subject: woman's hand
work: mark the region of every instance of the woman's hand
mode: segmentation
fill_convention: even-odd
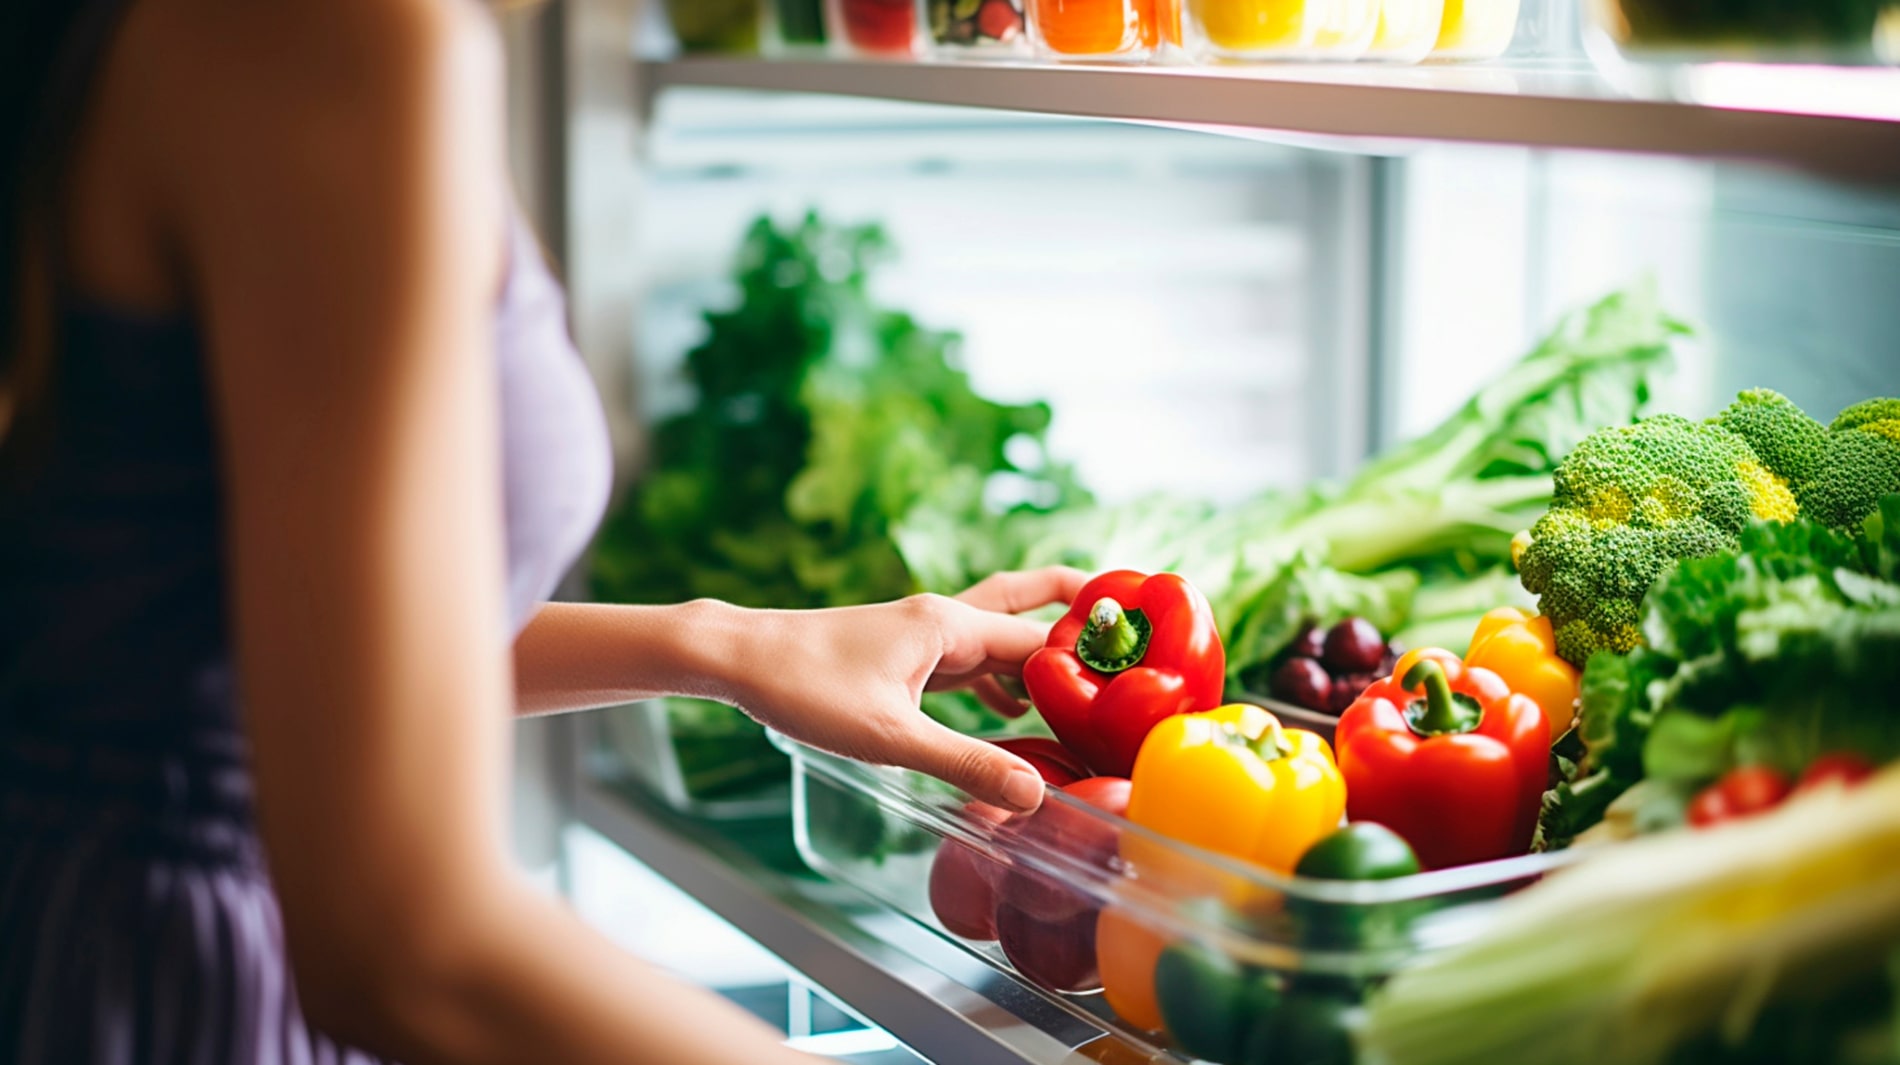
[[[760,721],[803,742],[862,761],[907,767],[944,779],[984,801],[1015,810],[1032,810],[1042,801],[1043,779],[1025,762],[994,745],[959,734],[919,711],[922,692],[972,686],[988,704],[1019,714],[1022,707],[996,684],[995,674],[1019,674],[1023,661],[1043,644],[1049,625],[1014,615],[1052,603],[1068,603],[1081,589],[1087,575],[1066,566],[995,574],[954,598],[922,594],[887,604],[813,611],[751,611],[744,614],[730,698]]]

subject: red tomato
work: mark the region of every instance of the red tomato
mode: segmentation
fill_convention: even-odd
[[[1689,825],[1698,828],[1708,827],[1729,820],[1732,816],[1727,797],[1718,786],[1710,786],[1695,795],[1686,810],[1686,820]]]
[[[1055,740],[1041,737],[1018,737],[991,741],[996,745],[1022,758],[1040,773],[1046,783],[1054,787],[1063,788],[1091,775],[1082,760]]]
[[[997,939],[995,918],[997,890],[1006,871],[1005,863],[963,842],[953,839],[944,841],[933,861],[928,886],[930,903],[939,922],[953,934],[973,940],[990,941]],[[964,807],[965,816],[975,825],[1000,825],[1010,816],[1005,810],[979,802],[972,802]]]
[[[1687,818],[1691,825],[1702,827],[1761,813],[1778,806],[1790,793],[1791,787],[1788,777],[1776,770],[1765,766],[1743,766],[1729,771],[1714,784],[1697,795],[1688,807]]]
[[[1062,878],[1018,865],[1010,868],[997,893],[996,929],[1004,953],[1022,976],[1047,989],[1066,992],[1092,991],[1100,987],[1095,945],[1098,908],[1094,899]],[[1025,849],[1055,850],[1071,855],[1086,865],[1107,869],[1118,853],[1118,833],[1112,824],[1056,801],[1049,801],[1033,814],[1015,818]],[[1085,803],[1117,815],[1125,815],[1131,783],[1123,778],[1095,777],[1077,781],[1061,790]]]
[[[1871,761],[1851,752],[1834,752],[1817,757],[1809,764],[1800,777],[1795,790],[1799,792],[1830,786],[1852,787],[1874,774],[1878,769]]]

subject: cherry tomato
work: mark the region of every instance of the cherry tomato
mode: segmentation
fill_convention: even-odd
[[[1059,788],[1065,787],[1091,775],[1083,761],[1055,740],[1041,737],[1017,737],[990,741],[996,745],[1025,760],[1040,774],[1048,785]]]
[[[1871,761],[1851,752],[1835,752],[1822,755],[1813,760],[1801,775],[1795,789],[1800,792],[1831,786],[1852,787],[1874,774],[1878,769]]]
[[[1005,863],[959,840],[949,839],[942,844],[933,860],[928,885],[929,901],[939,922],[952,934],[972,940],[992,941],[997,938],[995,919],[996,893],[1006,871]],[[964,807],[965,818],[973,825],[1000,825],[1010,816],[1006,810],[983,803],[973,801]]]
[[[955,936],[989,942],[998,938],[995,916],[997,893],[1006,870],[1006,863],[963,842],[954,839],[946,840],[933,860],[928,885],[929,901],[939,922]],[[1081,780],[1089,775],[1079,758],[1051,738],[1021,737],[991,741],[1030,763],[1050,786],[1061,788]],[[964,807],[965,817],[973,824],[1001,825],[1010,817],[1005,810],[974,801]]]
[[[996,929],[1004,954],[1025,978],[1048,989],[1065,992],[1091,991],[1100,987],[1095,940],[1099,908],[1094,899],[1062,878],[1016,864],[1008,870],[997,893]],[[1119,851],[1116,827],[1058,801],[1048,801],[1036,813],[1014,817],[1010,825],[1018,831],[1025,851],[1061,851],[1088,865],[1107,869]],[[1072,783],[1061,790],[1085,803],[1117,815],[1125,814],[1131,784],[1124,778],[1094,777]]]
[[[1687,820],[1693,826],[1704,827],[1761,813],[1778,806],[1790,793],[1791,785],[1787,777],[1775,769],[1764,766],[1743,766],[1729,771],[1715,783],[1695,796],[1687,810]]]
[[[1713,785],[1704,789],[1695,795],[1686,809],[1685,818],[1688,824],[1697,828],[1707,827],[1730,820],[1732,816],[1727,797],[1720,788]]]

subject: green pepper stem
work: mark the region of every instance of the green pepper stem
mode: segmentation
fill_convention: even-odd
[[[1421,686],[1428,706],[1415,723],[1416,730],[1424,733],[1435,734],[1463,731],[1468,727],[1454,698],[1448,677],[1439,663],[1426,659],[1415,664],[1400,681],[1406,690],[1414,690]]]
[[[1087,621],[1077,641],[1077,655],[1086,665],[1101,672],[1110,673],[1126,670],[1139,663],[1145,654],[1153,629],[1140,610],[1126,611],[1116,599],[1106,597],[1097,601],[1090,609]]]
[[[1248,741],[1246,745],[1264,762],[1273,762],[1290,756],[1293,752],[1292,746],[1285,736],[1284,728],[1275,720],[1262,730],[1260,735]]]

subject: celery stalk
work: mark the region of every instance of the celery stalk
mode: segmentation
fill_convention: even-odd
[[[1761,1008],[1778,998],[1821,994],[1872,977],[1900,939],[1900,768],[1891,768],[1855,790],[1833,789],[1800,796],[1767,815],[1710,830],[1675,832],[1613,847],[1500,903],[1484,935],[1396,974],[1371,1003],[1361,1038],[1362,1060],[1379,1065],[1460,1065],[1471,1062],[1508,1062],[1512,1065],[1655,1065],[1688,1039],[1712,1033],[1731,1044],[1750,1033]]]

